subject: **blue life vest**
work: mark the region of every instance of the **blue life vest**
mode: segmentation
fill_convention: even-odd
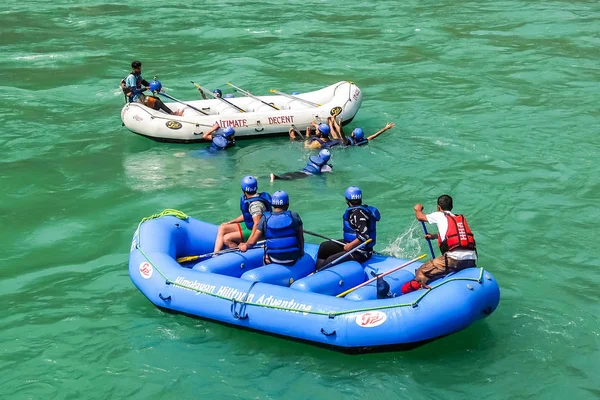
[[[351,207],[347,208],[347,209],[343,216],[343,229],[344,239],[348,244],[357,238],[356,232],[351,226],[349,222],[349,218],[351,211],[356,209],[360,209],[366,212],[369,216],[369,225],[367,233],[368,237],[373,240],[364,248],[370,252],[376,244],[376,222],[380,220],[380,214],[377,208],[372,206],[364,205],[358,205],[360,206]]]
[[[240,199],[240,207],[247,228],[251,230],[254,226],[254,222],[252,216],[249,211],[250,203],[257,201],[261,202],[266,206],[266,210],[269,212],[272,210],[271,205],[271,196],[266,192],[261,192],[257,197],[253,197],[246,199],[243,194]]]
[[[337,145],[341,144],[342,143],[338,140],[330,140],[326,141],[322,139],[317,137],[313,137],[311,141],[315,141],[319,142],[322,148],[326,148],[328,149]]]
[[[368,139],[363,138],[363,140],[359,141],[357,141],[353,138],[352,137],[348,137],[348,145],[351,146],[359,146],[364,145],[369,143]]]
[[[131,97],[125,95],[127,102],[134,102],[138,99],[140,94],[144,91],[142,85],[143,78],[141,74],[130,73],[121,81],[122,85],[127,87],[123,90],[131,90],[133,94]],[[135,86],[129,87],[126,86],[126,80],[132,75],[135,79]]]
[[[235,145],[235,142],[229,139],[222,135],[215,135],[212,140],[211,146],[209,147],[209,151],[214,152],[222,151]]]
[[[302,253],[296,230],[293,225],[294,221],[290,211],[273,213],[269,212],[264,214],[266,221],[266,229],[265,236],[266,242],[265,253],[276,262],[284,264],[296,262],[301,257]]]
[[[328,163],[318,156],[312,156],[310,157],[308,162],[306,166],[303,170],[303,171],[313,175],[317,175],[321,174],[321,168],[326,165]]]

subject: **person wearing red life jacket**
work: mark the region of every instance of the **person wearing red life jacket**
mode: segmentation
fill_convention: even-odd
[[[452,213],[453,201],[449,195],[441,195],[437,201],[437,211],[429,214],[423,214],[423,204],[418,204],[414,206],[417,220],[437,225],[438,234],[425,234],[426,239],[438,239],[438,244],[442,255],[426,262],[416,270],[415,280],[406,283],[402,288],[403,294],[422,288],[431,288],[427,285],[429,281],[443,277],[452,272],[456,272],[466,268],[476,267],[477,258],[476,245],[474,237],[463,215],[456,215]]]

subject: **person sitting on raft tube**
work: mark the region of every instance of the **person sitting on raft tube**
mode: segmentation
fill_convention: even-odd
[[[272,182],[277,179],[280,180],[293,180],[307,177],[313,175],[319,175],[323,172],[332,172],[332,165],[328,164],[331,155],[330,150],[324,149],[320,151],[318,156],[310,156],[309,161],[302,171],[287,172],[281,175],[270,174],[270,181]]]
[[[257,193],[258,187],[258,183],[256,178],[252,176],[245,176],[241,182],[241,186],[243,193],[240,199],[240,207],[242,214],[236,218],[220,225],[218,230],[214,248],[214,252],[220,251],[225,243],[226,247],[232,248],[244,241],[248,240],[264,213],[271,210],[271,196],[267,192]]]
[[[429,214],[423,214],[423,204],[416,204],[414,208],[417,220],[437,225],[439,234],[426,234],[425,239],[438,239],[438,244],[442,255],[426,262],[416,270],[415,279],[403,285],[402,290],[403,294],[422,288],[431,288],[426,284],[432,280],[446,276],[447,274],[476,266],[477,257],[475,240],[464,216],[452,214],[453,200],[449,195],[441,195],[437,201],[437,211]]]
[[[219,123],[215,123],[211,129],[203,135],[202,139],[209,141],[212,141],[211,146],[207,147],[208,152],[215,153],[235,146],[235,130],[231,127],[227,127],[223,129],[220,133],[214,133],[220,129]]]
[[[124,94],[127,102],[136,102],[139,98],[143,91],[148,90],[149,83],[145,80],[143,78],[141,74],[142,64],[141,62],[136,60],[131,63],[132,72],[123,79],[121,80],[120,84]]]
[[[247,242],[239,244],[239,250],[244,252],[253,247],[263,234],[266,241],[264,262],[265,264],[275,263],[290,266],[295,264],[304,254],[303,222],[297,213],[289,210],[289,197],[287,193],[280,190],[272,194],[272,203],[273,211],[264,213]]]
[[[328,120],[330,129],[333,135],[340,138],[344,146],[360,146],[368,144],[368,142],[374,139],[380,135],[384,132],[395,127],[395,123],[391,122],[388,122],[385,127],[370,136],[366,137],[364,131],[359,127],[355,128],[352,132],[350,137],[346,137],[341,126],[335,118],[331,117]]]
[[[312,123],[316,130],[315,133],[315,137],[310,138],[311,130],[311,126],[307,127],[306,134],[305,148],[316,149],[323,148],[327,149],[340,144],[342,143],[339,139],[335,140],[330,139],[331,129],[327,124],[323,123],[317,124],[314,120]]]
[[[377,208],[362,203],[362,192],[360,188],[352,186],[346,190],[345,195],[346,202],[348,207],[343,216],[343,241],[347,244],[343,245],[335,241],[326,241],[321,244],[318,251],[316,265],[316,271],[360,245],[369,239],[373,240],[363,248],[356,251],[349,255],[344,261],[354,260],[360,263],[364,262],[372,256],[374,247],[376,243],[376,224],[380,219],[380,214]]]
[[[149,87],[148,87],[152,94],[148,96],[142,93],[139,95],[138,102],[143,104],[148,107],[155,110],[161,110],[170,115],[175,115],[182,116],[184,109],[173,111],[168,107],[162,101],[158,96],[158,94],[162,89],[162,85],[158,80],[154,80],[149,83]]]

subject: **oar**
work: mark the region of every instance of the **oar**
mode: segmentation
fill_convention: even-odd
[[[240,249],[237,247],[233,247],[235,248],[231,248],[205,254],[201,255],[188,256],[177,258],[176,262],[181,263],[183,263],[193,261],[200,258],[205,258],[209,257],[213,255],[219,255],[227,253],[232,252],[238,251]],[[264,246],[265,241],[260,241],[252,248],[263,248]]]
[[[275,89],[271,89],[270,92],[272,93],[276,93],[280,95],[285,97],[303,102],[310,105],[314,107],[320,107],[321,105],[295,96],[293,95],[288,94]]]
[[[334,260],[328,264],[327,264],[318,270],[315,271],[315,273],[326,269],[329,268],[341,260],[348,256],[364,247],[371,242],[372,242],[372,239],[369,239],[364,242],[358,246],[349,251],[343,255]],[[309,276],[312,275],[311,273]]]
[[[426,239],[429,245],[430,250],[432,255],[432,258],[435,258],[435,255],[432,244],[430,239]],[[426,226],[424,222],[425,221],[421,221],[422,226],[425,234],[426,235],[428,234]]]
[[[341,245],[343,246],[346,244],[342,242],[334,239],[332,239],[327,237],[310,231],[304,230],[304,233],[327,240],[328,240]]]
[[[237,91],[245,95],[245,96],[250,97],[261,102],[262,103],[271,107],[277,110],[281,110],[279,108],[272,104],[268,103],[253,95],[249,92],[242,89],[234,85],[230,82],[227,82],[227,86],[228,85],[232,87]]]
[[[167,94],[162,92],[158,92],[159,94],[172,100],[179,103],[184,105],[188,107],[205,115],[210,115],[203,111],[193,106],[179,100]]]
[[[337,295],[336,297],[343,297],[351,292],[372,282],[378,279],[390,274],[411,264],[417,261],[426,257],[426,254],[422,254],[422,255],[403,264],[391,270],[381,274],[365,282],[343,292]]]
[[[213,93],[209,91],[193,81],[189,81],[193,84],[194,84],[199,91],[208,93],[208,94],[214,98],[226,103],[232,106],[241,112],[246,112],[245,110],[232,103],[225,99],[217,96]]]

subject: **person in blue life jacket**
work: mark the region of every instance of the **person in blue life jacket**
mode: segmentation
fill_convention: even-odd
[[[329,126],[331,131],[335,136],[340,138],[340,140],[344,146],[360,146],[365,145],[386,131],[395,127],[395,123],[391,122],[388,122],[385,127],[384,127],[375,133],[367,137],[364,132],[362,128],[358,127],[353,130],[350,137],[346,137],[343,131],[342,127],[339,123],[333,116],[328,119]]]
[[[136,60],[131,63],[132,71],[125,78],[121,80],[120,85],[122,90],[125,96],[127,102],[136,102],[140,96],[145,90],[149,90],[149,83],[142,76],[142,63]]]
[[[249,239],[257,224],[264,213],[271,210],[271,196],[266,192],[258,193],[258,183],[256,178],[252,176],[246,176],[241,180],[242,195],[240,199],[240,209],[242,214],[236,218],[220,225],[218,230],[214,248],[214,252],[220,251],[224,245],[230,248],[234,248],[240,243]]]
[[[305,148],[314,149],[324,148],[328,149],[337,145],[341,145],[341,140],[334,135],[332,140],[330,136],[332,132],[328,124],[322,123],[317,124],[314,120],[306,130],[305,143]],[[290,137],[293,141],[296,137],[295,129],[290,129]],[[311,138],[311,125],[315,130],[315,136]]]
[[[270,179],[272,183],[275,180],[292,180],[299,179],[314,175],[319,175],[324,172],[332,172],[332,165],[328,163],[331,157],[331,151],[324,149],[320,151],[318,156],[310,156],[306,166],[300,171],[288,172],[280,175],[270,174]]]
[[[343,239],[344,245],[331,241],[326,241],[321,244],[318,251],[316,265],[316,271],[360,245],[369,239],[373,240],[364,247],[347,256],[344,261],[354,260],[361,263],[367,260],[372,256],[374,247],[376,243],[376,224],[380,219],[380,214],[377,208],[362,203],[362,192],[360,188],[352,186],[346,190],[345,195],[346,202],[348,206],[343,216]]]
[[[213,142],[207,147],[207,151],[211,153],[216,153],[229,148],[235,146],[235,131],[233,128],[229,127],[224,128],[219,132],[220,127],[218,123],[215,123],[211,129],[203,135],[202,139]]]
[[[294,265],[304,254],[304,247],[303,224],[299,215],[295,212],[288,210],[289,206],[289,197],[287,193],[280,190],[272,194],[272,204],[273,208],[272,212],[265,212],[259,221],[255,230],[247,241],[239,245],[239,250],[245,252],[248,248],[252,248],[263,235],[266,240],[264,264],[276,263],[288,266]]]
[[[150,95],[143,94],[143,93],[139,95],[138,102],[143,104],[148,107],[158,111],[161,110],[170,115],[176,115],[181,116],[185,110],[181,109],[173,111],[168,107],[162,101],[158,96],[158,94],[162,89],[162,84],[156,79],[149,83],[148,89],[150,90]]]

